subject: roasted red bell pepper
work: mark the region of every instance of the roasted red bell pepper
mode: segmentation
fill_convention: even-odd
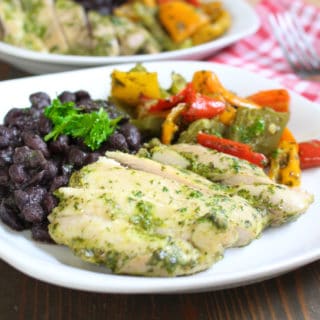
[[[311,168],[320,166],[320,140],[309,140],[311,141],[307,141],[299,143],[299,149],[300,165],[302,169]]]
[[[187,108],[183,111],[182,115],[185,121],[190,122],[203,118],[207,118],[209,119],[214,117],[221,113],[225,110],[226,106],[225,102],[203,95],[195,91],[193,87],[192,83],[187,85],[185,92],[185,97],[184,101],[187,105]]]
[[[185,88],[177,94],[164,99],[160,99],[153,105],[149,108],[149,112],[157,112],[166,110],[170,109],[174,107],[179,103],[183,102],[185,98],[187,87],[188,89],[188,86]]]
[[[199,132],[197,136],[197,142],[202,145],[209,148],[225,153],[229,154],[248,161],[258,166],[263,167],[266,165],[268,161],[265,155],[261,153],[254,152],[249,145],[231,140],[200,132]]]
[[[189,83],[182,91],[175,95],[165,99],[161,99],[154,105],[150,107],[149,112],[157,112],[166,110],[171,109],[180,103],[184,103],[188,106],[182,114],[185,121],[190,122],[203,118],[213,118],[224,110],[226,106],[224,102],[201,94],[195,91],[192,84],[193,83]]]

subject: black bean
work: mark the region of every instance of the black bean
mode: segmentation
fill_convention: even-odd
[[[48,225],[46,222],[42,222],[40,223],[36,223],[32,225],[31,230],[32,238],[37,241],[45,242],[50,243],[54,243],[54,242],[50,236],[49,232],[48,231]]]
[[[76,100],[78,103],[81,100],[90,100],[91,98],[90,94],[87,91],[83,90],[79,90],[75,92]]]
[[[76,167],[80,167],[84,165],[86,160],[87,154],[87,153],[83,151],[76,147],[71,147],[68,153],[68,162],[71,164],[75,165]]]
[[[10,177],[9,178],[9,173],[7,168],[0,167],[0,186],[6,186],[8,184]]]
[[[84,112],[90,112],[94,110],[96,110],[96,106],[94,102],[90,99],[82,99],[78,101],[77,102],[77,106],[81,108]]]
[[[50,187],[50,190],[48,191],[52,192],[61,187],[67,185],[69,181],[69,177],[67,176],[62,176],[62,175],[54,178]]]
[[[52,122],[42,114],[39,118],[38,128],[39,132],[41,135],[45,135],[49,133],[52,129]]]
[[[45,166],[47,161],[44,156],[42,152],[38,150],[33,150],[31,149],[27,146],[22,146],[24,147],[19,147],[15,149],[15,151],[13,155],[13,162],[17,164],[23,164],[27,167],[30,168],[44,168]]]
[[[24,131],[22,134],[22,138],[25,144],[25,145],[34,150],[40,150],[45,157],[48,158],[50,155],[47,145],[40,136],[36,134],[29,131]]]
[[[47,193],[44,197],[41,204],[42,204],[42,207],[47,215],[57,206],[58,202],[57,198],[53,195],[49,193]]]
[[[10,128],[3,125],[0,125],[0,149],[2,149],[7,147],[10,145],[14,145],[18,144],[19,140],[18,131],[16,128]]]
[[[139,131],[135,126],[128,122],[119,127],[119,132],[123,134],[126,139],[126,141],[128,145],[131,150],[136,151],[141,147],[141,135]]]
[[[63,103],[68,102],[75,102],[77,98],[76,99],[76,94],[69,91],[64,91],[58,96],[59,100]]]
[[[19,189],[14,191],[14,197],[15,203],[20,210],[22,210],[26,204],[30,202],[29,194],[28,193],[24,191]]]
[[[37,130],[37,124],[38,114],[37,112],[35,117],[35,113],[31,112],[31,109],[11,109],[7,114],[5,118],[5,125],[6,125],[10,127],[15,127],[19,129],[26,130]]]
[[[14,126],[19,118],[23,117],[26,113],[27,112],[26,109],[16,108],[14,108],[10,110],[9,111],[5,116],[4,120],[4,124],[7,126]]]
[[[15,210],[11,207],[7,205],[6,205],[4,200],[2,200],[0,206],[0,217],[3,222],[14,230],[21,231],[25,229],[25,225],[23,221],[18,215],[17,211]]]
[[[102,149],[111,150],[118,150],[126,152],[130,151],[129,150],[129,149],[126,139],[123,134],[119,133],[120,132],[116,132],[112,134],[104,144],[102,147]]]
[[[24,187],[28,186],[32,186],[40,184],[44,181],[46,177],[46,173],[45,170],[42,170],[38,172],[33,170],[31,171],[34,171],[29,173],[30,178],[29,179],[24,185]]]
[[[11,179],[15,184],[20,185],[28,181],[29,177],[27,173],[26,172],[25,167],[21,164],[12,164],[9,168],[8,172]]]
[[[43,209],[40,204],[34,203],[29,203],[31,204],[26,204],[21,211],[21,214],[24,219],[28,222],[34,223],[41,222],[45,217],[45,213]]]
[[[74,170],[74,166],[71,164],[67,163],[63,163],[61,166],[61,171],[62,175],[66,176],[70,176],[73,170]]]
[[[52,153],[65,153],[69,148],[69,137],[65,135],[60,135],[56,140],[52,141],[49,142],[49,148]]]
[[[48,160],[44,168],[45,174],[45,178],[50,180],[54,178],[58,173],[58,168],[57,164],[53,161]]]
[[[47,193],[46,189],[42,187],[36,186],[32,186],[34,187],[29,187],[25,189],[25,191],[28,195],[29,197],[29,203],[32,204],[34,203],[39,204],[41,203],[44,197]]]
[[[113,119],[120,117],[122,118],[119,123],[123,123],[128,121],[129,119],[129,115],[123,111],[118,108],[115,104],[109,101],[105,100],[95,100],[94,102],[96,106],[96,110],[98,110],[102,107],[109,115],[110,118]]]
[[[101,154],[97,152],[92,152],[94,153],[90,153],[87,157],[85,163],[85,165],[88,165],[89,164],[97,161],[101,155]]]
[[[45,107],[50,105],[51,101],[50,97],[46,93],[42,92],[37,92],[30,95],[29,99],[32,105],[32,107],[39,109],[43,109]]]
[[[13,161],[13,156],[14,148],[10,146],[8,148],[0,150],[0,167],[4,167],[12,163]]]

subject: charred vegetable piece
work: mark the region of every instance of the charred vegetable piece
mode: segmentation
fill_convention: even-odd
[[[171,1],[164,3],[160,4],[159,9],[159,18],[161,23],[170,35],[173,40],[177,43],[179,43],[185,40],[189,37],[201,26],[208,23],[209,19],[207,15],[199,11],[192,5],[185,2],[179,1]]]
[[[184,111],[187,107],[185,103],[181,103],[176,106],[176,107],[172,108],[162,125],[162,132],[161,139],[162,143],[166,144],[170,144],[172,141],[176,132],[179,130],[179,126],[176,123],[176,122],[178,118]]]
[[[229,28],[231,24],[231,17],[229,13],[227,11],[223,10],[218,18],[213,22],[211,22],[202,26],[193,34],[192,39],[194,45],[197,45],[205,43],[213,40],[219,37],[225,33]]]
[[[178,104],[184,102],[184,101],[186,94],[186,87],[184,87],[181,91],[176,94],[163,99],[159,99],[156,103],[149,108],[149,112],[153,113],[154,112],[164,111],[170,109],[174,107]]]
[[[309,140],[311,141],[307,141],[299,143],[299,152],[301,168],[303,169],[316,167],[320,166],[320,140]]]
[[[212,134],[216,136],[222,136],[223,133],[225,129],[225,126],[216,118],[212,118],[214,119],[200,119],[193,122],[188,126],[187,130],[184,131],[180,134],[178,139],[178,143],[197,143],[197,136],[200,131],[205,133]]]
[[[227,139],[221,138],[216,136],[203,133],[199,132],[197,136],[197,142],[202,145],[209,148],[238,157],[238,158],[246,160],[252,163],[261,167],[263,167],[268,163],[266,156],[263,154],[252,151],[251,147],[248,145]]]
[[[238,108],[235,119],[226,134],[227,139],[236,141],[250,145],[254,151],[269,155],[278,147],[279,141],[289,119],[289,114],[282,112],[276,112],[268,108],[253,109],[245,108]]]
[[[187,107],[183,110],[182,115],[185,121],[190,122],[203,118],[212,118],[222,112],[225,108],[225,104],[224,102],[208,96],[203,95],[197,92],[193,87],[193,83],[188,83],[186,87],[181,91],[177,94],[169,97],[169,98],[159,100],[156,104],[150,107],[150,112],[160,111],[170,109],[180,103],[185,103]]]
[[[187,83],[186,79],[180,74],[173,71],[171,75],[172,83],[168,91],[169,93],[173,95],[177,94],[183,90],[186,87]]]
[[[301,170],[300,161],[298,151],[299,151],[299,147],[293,135],[289,129],[285,128],[280,140],[279,146],[272,155],[271,157],[269,173],[269,177],[275,181],[289,186],[300,186]]]
[[[189,106],[181,113],[185,121],[190,122],[200,119],[205,118],[212,118],[224,111],[226,105],[223,101],[207,96],[201,94],[196,92],[193,88],[192,83],[186,87],[185,96],[184,102]]]
[[[152,99],[160,99],[160,88],[157,73],[153,72],[139,71],[132,71],[126,72],[115,70],[112,73],[112,82],[111,95],[115,98],[124,103],[128,105],[137,105],[142,95]]]
[[[247,97],[247,99],[248,99],[254,102],[262,107],[268,107],[278,112],[289,112],[290,97],[288,91],[284,89],[270,89],[272,90],[268,90],[260,91],[254,94]]]

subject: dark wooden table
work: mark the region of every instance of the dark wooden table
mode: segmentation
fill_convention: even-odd
[[[11,267],[6,263],[0,260],[0,320],[10,320],[21,319],[34,320],[38,319],[49,320],[90,320],[101,319],[124,320],[148,320],[171,319],[178,320],[182,319],[191,320],[219,319],[223,320],[250,319],[282,320],[287,319],[309,319],[316,320],[320,319],[320,261],[311,264],[282,276],[263,282],[243,287],[213,292],[195,294],[145,295],[119,295],[92,293],[67,289],[42,282],[29,277]],[[27,75],[0,61],[0,80],[25,76]]]

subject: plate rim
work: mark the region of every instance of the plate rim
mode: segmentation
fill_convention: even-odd
[[[50,64],[81,66],[91,66],[105,64],[125,63],[161,60],[179,59],[197,54],[200,52],[207,52],[210,50],[220,49],[256,32],[261,24],[258,15],[252,6],[244,0],[237,0],[235,3],[230,0],[220,0],[228,4],[236,4],[240,9],[238,19],[243,16],[243,10],[245,10],[245,14],[250,17],[251,24],[245,30],[237,31],[233,34],[229,35],[227,34],[207,43],[199,45],[189,48],[171,51],[167,51],[154,54],[131,55],[111,57],[111,56],[104,57],[96,56],[83,56],[56,54],[39,52],[28,49],[18,47],[0,41],[0,59],[2,53],[5,60],[5,56],[17,58],[22,58],[28,61],[40,62]]]

